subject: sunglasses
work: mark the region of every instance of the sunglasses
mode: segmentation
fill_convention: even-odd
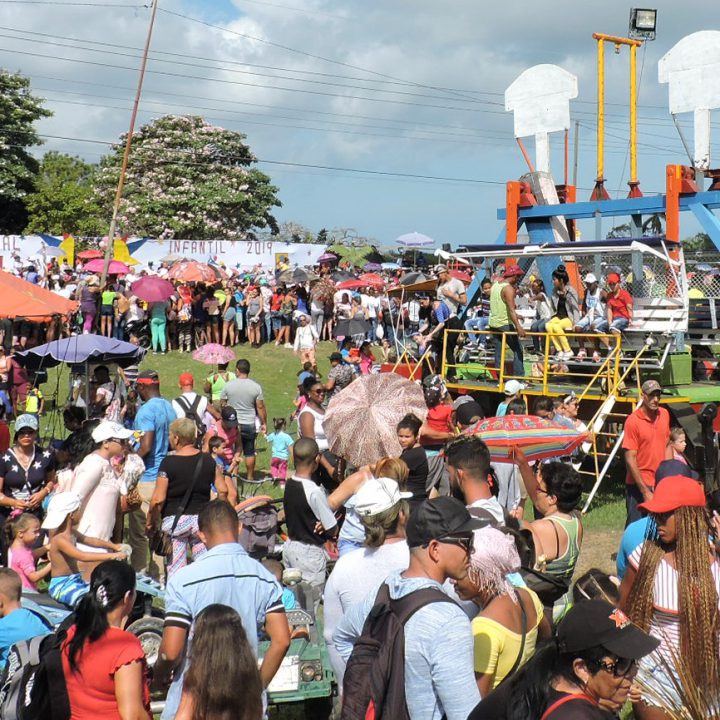
[[[114,437],[109,439],[110,442],[114,442],[120,444],[124,444],[128,442],[128,440],[123,438],[118,438]]]
[[[596,661],[596,666],[617,678],[623,677],[630,673],[634,668],[636,664],[636,660],[627,658],[617,658],[614,663],[610,663],[603,661]]]
[[[668,511],[660,513],[653,513],[652,515],[657,525],[658,524],[666,524],[669,519],[673,516],[675,511],[673,509],[672,511]]]
[[[461,547],[468,555],[472,553],[474,548],[474,537],[472,534],[467,536],[457,536],[449,535],[437,539],[438,542],[445,544],[452,544]]]

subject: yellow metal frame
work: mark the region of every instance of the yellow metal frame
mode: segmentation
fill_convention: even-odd
[[[597,181],[601,183],[604,179],[605,92],[605,68],[604,51],[605,41],[613,44],[618,53],[621,46],[625,45],[630,46],[630,184],[637,184],[637,103],[636,52],[638,47],[642,45],[642,41],[599,33],[594,33],[593,38],[597,41],[598,89],[597,112]]]

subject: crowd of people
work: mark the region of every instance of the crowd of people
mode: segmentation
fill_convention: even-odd
[[[0,421],[0,517],[4,566],[0,571],[0,662],[11,668],[18,642],[52,631],[21,604],[22,594],[44,591],[75,612],[67,626],[56,630],[72,718],[150,719],[150,689],[165,698],[163,719],[263,718],[267,689],[292,642],[285,611],[305,600],[309,612],[321,615],[344,718],[405,716],[418,720],[508,718],[515,720],[600,720],[617,715],[629,699],[639,720],[665,720],[666,708],[686,704],[685,683],[720,699],[720,523],[717,494],[708,495],[685,455],[685,436],[660,404],[662,387],[654,379],[642,383],[642,403],[625,424],[627,520],[613,575],[594,569],[577,578],[584,531],[579,506],[584,487],[571,456],[531,463],[518,447],[510,463],[494,462],[475,425],[486,416],[537,415],[575,431],[586,430],[577,396],[528,398],[520,381],[508,380],[496,408],[467,395],[452,398],[442,377],[430,373],[422,381],[427,417],[409,413],[394,426],[401,453],[348,468],[331,450],[324,422],[328,400],[375,369],[373,346],[395,332],[454,360],[463,349],[443,338],[443,329],[464,330],[471,344],[490,346],[489,330],[506,334],[522,360],[524,327],[517,308],[518,266],[509,265],[482,286],[483,298],[463,325],[458,310],[467,303],[466,284],[438,265],[438,295],[414,297],[404,307],[370,292],[313,304],[313,285],[285,289],[273,278],[234,279],[218,289],[194,288],[212,321],[192,314],[198,300],[188,295],[194,326],[173,337],[167,323],[179,321],[181,307],[148,308],[155,348],[184,351],[206,341],[236,343],[244,329],[249,344],[291,342],[301,361],[292,426],[285,417],[269,420],[262,387],[251,376],[251,362],[243,358],[197,381],[189,371],[161,381],[172,387],[173,401],[164,398],[157,371],[129,367],[114,381],[104,365],[94,370],[87,406],[73,404],[63,412],[68,437],[40,444],[39,409],[13,403],[14,427]],[[538,325],[550,331],[560,359],[568,358],[566,330],[622,331],[632,305],[611,276],[607,293],[590,274],[582,302],[559,266],[550,298],[536,278],[532,290]],[[263,480],[255,462],[257,436],[269,438],[271,478],[282,495],[286,537],[281,549],[282,565],[299,573],[309,592],[301,598],[283,584],[282,566],[253,559],[241,543],[238,511],[246,485]],[[147,573],[165,583],[164,633],[150,681],[140,640],[123,628],[135,604],[136,572]],[[129,329],[116,316],[123,290],[102,288],[87,278],[79,292],[93,294],[98,312],[83,311],[82,328],[112,334]],[[333,337],[334,321],[346,322],[324,379],[317,371],[317,339]],[[275,323],[285,304],[292,320]],[[268,646],[258,662],[259,639]],[[234,302],[238,284],[245,304]],[[347,318],[336,314],[347,303]]]

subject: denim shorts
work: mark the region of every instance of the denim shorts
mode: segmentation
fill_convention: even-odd
[[[256,453],[255,445],[256,441],[257,433],[255,425],[241,424],[239,428],[244,457],[254,457]]]

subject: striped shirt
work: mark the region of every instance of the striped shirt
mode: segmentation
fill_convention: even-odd
[[[658,652],[663,654],[668,663],[672,664],[671,647],[677,657],[679,653],[680,644],[679,625],[679,615],[678,572],[664,557],[659,563],[654,580],[653,595],[653,614],[649,631],[650,635],[661,640]],[[720,559],[715,558],[711,566],[711,570],[716,590],[720,598]],[[634,549],[627,561],[637,572],[645,543]]]

